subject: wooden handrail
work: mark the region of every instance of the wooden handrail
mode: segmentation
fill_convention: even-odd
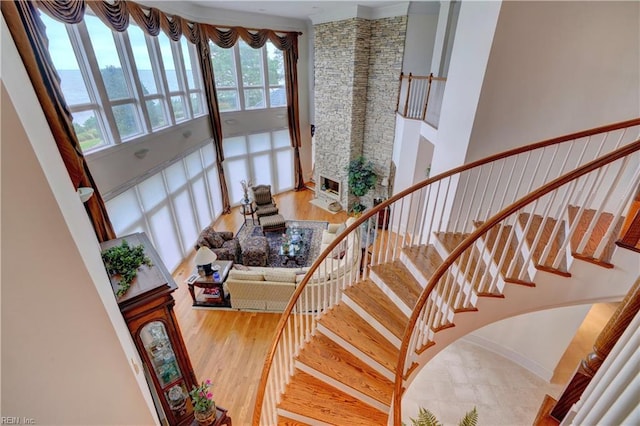
[[[403,335],[395,377],[393,406],[394,410],[394,426],[401,426],[401,402],[406,358],[411,337],[420,314],[425,304],[435,287],[454,262],[456,262],[467,249],[487,233],[496,225],[529,204],[550,192],[592,171],[640,150],[640,139],[609,154],[594,160],[566,174],[555,179],[505,208],[487,220],[459,244],[435,271],[426,286],[415,305],[413,311]]]
[[[575,403],[579,400],[587,386],[626,329],[640,309],[640,279],[638,279],[627,294],[596,339],[592,351],[581,363],[551,411],[550,416],[561,422]]]
[[[296,289],[285,309],[274,333],[274,338],[266,356],[257,392],[253,417],[253,425],[259,425],[266,386],[274,357],[288,320],[300,296],[305,289],[313,274],[319,267],[327,256],[353,231],[372,217],[408,195],[436,182],[443,180],[449,177],[480,166],[525,152],[601,133],[617,130],[628,127],[640,125],[640,118],[636,118],[573,133],[505,151],[455,168],[418,183],[398,193],[362,214],[354,223],[344,230],[341,236],[336,237],[318,257]]]

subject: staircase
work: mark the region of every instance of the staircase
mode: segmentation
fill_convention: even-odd
[[[399,194],[368,212],[349,228],[320,256],[296,291],[281,320],[263,372],[254,415],[254,424],[311,424],[370,425],[401,424],[402,395],[421,367],[454,340],[487,324],[519,313],[576,303],[588,303],[614,297],[622,298],[637,275],[637,255],[614,244],[640,177],[640,119],[562,137],[491,157],[427,180]],[[361,270],[333,270],[321,281],[313,273],[323,258],[337,254],[340,241],[353,233],[362,244]],[[326,294],[310,305],[306,290],[320,288]],[[381,230],[376,227],[379,214],[389,215],[389,230]],[[607,286],[593,277],[607,277]],[[374,235],[372,242],[362,235]]]

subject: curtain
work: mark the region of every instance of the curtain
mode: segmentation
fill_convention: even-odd
[[[72,124],[72,116],[64,100],[60,86],[60,81],[48,52],[48,42],[43,24],[39,18],[35,3],[22,1],[2,1],[0,6],[8,27],[15,42],[53,135],[74,188],[85,187],[94,187],[94,195],[85,204],[85,208],[94,228],[97,238],[101,242],[116,238],[103,200],[92,177],[82,152]],[[85,6],[79,2],[66,2],[66,10],[70,16],[82,15]]]

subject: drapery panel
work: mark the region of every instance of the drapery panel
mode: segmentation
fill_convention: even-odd
[[[99,241],[105,241],[116,238],[103,200],[92,177],[73,128],[71,113],[67,106],[61,91],[60,80],[49,55],[47,39],[44,26],[38,15],[35,3],[22,1],[1,1],[0,7],[26,69],[53,135],[74,188],[85,187],[94,187],[94,195],[84,205]],[[75,2],[65,2],[70,14],[76,14],[83,7]]]
[[[296,190],[304,187],[299,151],[300,143],[299,114],[297,80],[297,42],[298,32],[283,32],[265,29],[255,31],[240,27],[218,27],[202,23],[190,22],[177,15],[170,16],[155,8],[148,8],[133,2],[119,0],[113,1],[57,0],[30,2],[22,0],[14,0],[14,2],[3,2],[3,14],[5,8],[4,3],[13,3],[16,9],[23,10],[35,24],[31,27],[23,25],[23,34],[26,29],[32,30],[35,38],[46,40],[46,34],[37,13],[34,4],[55,19],[68,24],[76,24],[83,19],[87,6],[111,29],[121,32],[127,29],[131,17],[138,26],[150,35],[157,36],[161,30],[173,41],[179,41],[183,34],[191,43],[196,44],[204,83],[213,140],[216,153],[223,208],[224,213],[230,212],[229,194],[222,164],[224,157],[220,113],[217,100],[214,75],[208,44],[208,40],[224,48],[232,47],[240,38],[254,48],[261,48],[269,39],[277,49],[284,50],[288,118],[292,146],[294,150],[294,167],[296,178]],[[71,122],[71,117],[59,87],[59,80],[47,51],[45,42],[42,54],[36,48],[32,48],[34,54],[42,64],[42,68],[49,69],[58,91],[50,94],[54,103],[59,105],[65,112],[64,117],[69,127],[64,137],[56,138],[61,154],[65,156],[64,152],[71,150],[84,166],[86,179],[90,181],[92,186],[96,189],[83,156]],[[106,228],[111,228],[102,197],[97,194],[94,198],[101,207]],[[65,159],[70,176],[79,167],[71,168]],[[28,38],[28,33],[21,36]],[[102,219],[91,217],[96,221]],[[72,177],[75,185],[77,180]],[[112,230],[107,234],[113,234]]]

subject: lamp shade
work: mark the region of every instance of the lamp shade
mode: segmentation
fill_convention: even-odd
[[[200,266],[210,264],[216,260],[217,260],[217,255],[207,247],[203,246],[198,249],[194,261],[196,265]]]

